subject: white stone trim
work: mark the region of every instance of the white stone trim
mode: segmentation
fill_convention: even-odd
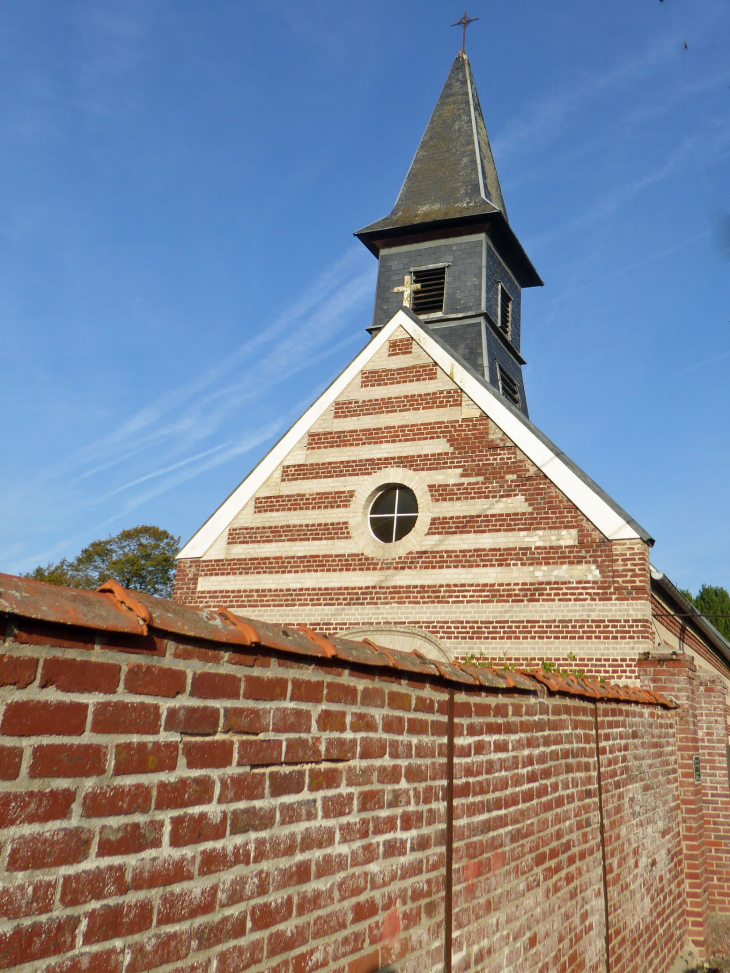
[[[330,554],[337,555],[354,553],[356,549],[378,559],[391,559],[415,549],[421,552],[440,551],[462,551],[504,549],[520,549],[542,547],[565,547],[578,545],[578,530],[543,530],[519,532],[492,532],[433,535],[424,536],[418,543],[406,545],[406,541],[416,533],[419,524],[405,537],[393,544],[384,544],[373,537],[367,528],[367,513],[379,487],[394,481],[388,478],[373,489],[351,514],[349,520],[352,539],[327,539],[307,541],[274,540],[267,542],[243,543],[228,543],[225,556],[236,558],[267,558]],[[419,521],[423,511],[419,499]],[[402,475],[398,482],[405,483]],[[349,518],[339,516],[339,521]]]
[[[212,575],[200,577],[197,591],[266,589],[264,590],[291,590],[305,587],[314,589],[335,588],[359,588],[432,585],[465,585],[474,588],[492,584],[557,583],[569,583],[579,581],[597,582],[601,576],[598,568],[594,564],[499,567],[415,569],[400,569],[396,566],[373,571],[326,571],[254,574]],[[401,542],[381,546],[395,549]]]
[[[378,471],[360,483],[351,502],[349,524],[352,540],[359,551],[378,560],[391,560],[411,551],[424,548],[428,530],[430,525],[433,506],[425,479],[419,474],[407,469],[393,467]],[[412,489],[416,496],[418,507],[418,517],[414,528],[402,539],[393,543],[383,543],[372,534],[369,524],[369,512],[376,495],[382,487],[390,483],[401,484]]]

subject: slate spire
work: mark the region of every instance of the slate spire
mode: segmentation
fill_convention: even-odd
[[[363,233],[463,217],[500,213],[507,220],[506,208],[470,63],[465,53],[460,53],[455,60],[395,205],[389,216],[365,228]]]
[[[527,417],[528,413],[522,372],[521,337],[521,289],[543,284],[508,220],[505,203],[469,59],[462,49],[453,64],[391,214],[355,234],[379,261],[371,335],[383,328],[400,308],[407,307],[461,358]]]

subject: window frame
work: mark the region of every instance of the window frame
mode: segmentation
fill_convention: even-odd
[[[513,306],[514,300],[502,281],[498,281],[498,292],[497,327],[507,340],[512,341]],[[504,326],[503,317],[503,313],[505,306],[508,313],[507,327]]]
[[[419,313],[414,306],[414,301],[417,299],[418,291],[413,292],[411,296],[410,309],[420,317],[426,319],[445,315],[446,294],[448,279],[448,270],[451,265],[451,262],[439,262],[410,268],[409,273],[413,282],[417,283],[416,276],[417,274],[430,271],[440,270],[444,270],[444,276],[443,297],[440,311],[432,311]]]
[[[522,410],[522,404],[520,386],[519,380],[515,379],[496,357],[495,362],[497,370],[498,388],[501,395],[509,402],[518,409]],[[516,391],[516,403],[509,395],[505,393],[503,383],[503,377],[505,374],[510,381],[514,383]]]

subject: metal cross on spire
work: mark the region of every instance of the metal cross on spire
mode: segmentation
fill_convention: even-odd
[[[469,18],[466,9],[463,16],[459,21],[458,21],[450,25],[453,26],[463,26],[463,37],[462,48],[460,52],[461,56],[466,54],[465,48],[466,32],[468,25],[481,18],[477,17]]]

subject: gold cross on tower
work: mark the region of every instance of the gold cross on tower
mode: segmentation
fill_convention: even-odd
[[[421,289],[421,284],[413,283],[411,275],[406,275],[404,278],[404,285],[393,288],[394,292],[403,293],[403,306],[410,308],[412,295],[413,292]]]
[[[469,18],[466,9],[462,19],[450,25],[452,26],[463,26],[463,39],[462,48],[460,52],[461,56],[466,54],[465,48],[466,30],[469,24],[481,18],[477,17]]]

